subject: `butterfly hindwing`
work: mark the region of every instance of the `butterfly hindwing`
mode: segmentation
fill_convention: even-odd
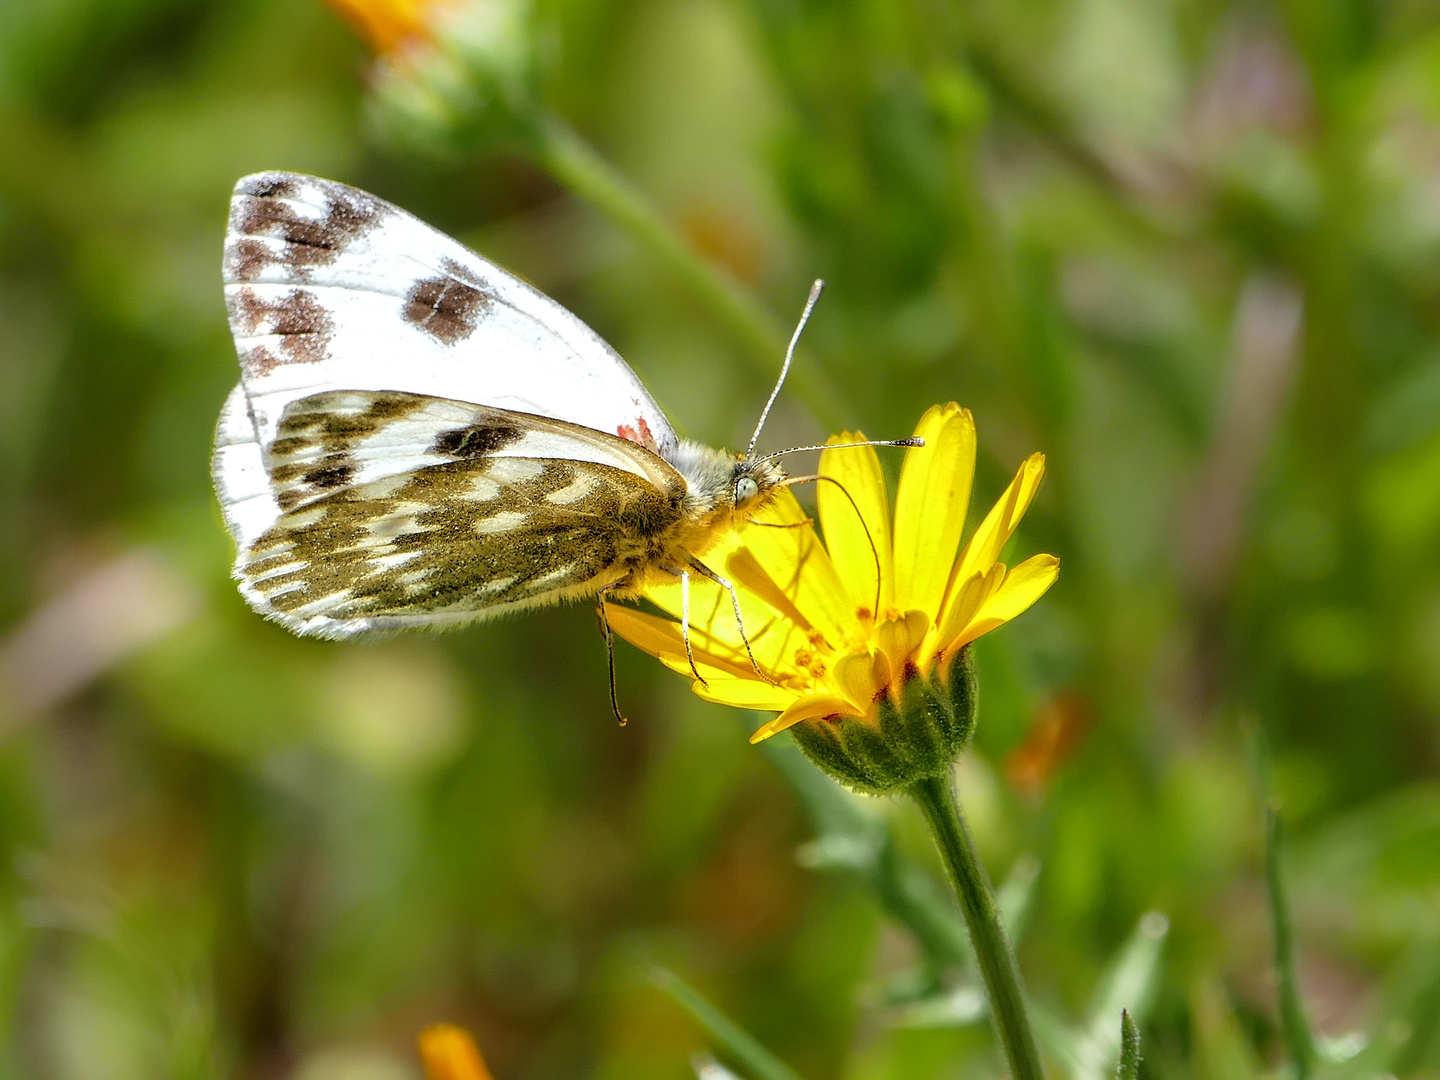
[[[260,446],[272,444],[287,407],[300,398],[328,391],[405,389],[418,393],[551,417],[663,450],[675,445],[675,434],[657,405],[625,362],[579,319],[549,298],[402,210],[357,189],[313,177],[279,172],[252,175],[239,181],[232,200],[224,263],[225,292],[250,417]]]
[[[248,440],[242,400],[231,395],[217,439],[217,480],[239,547],[235,573],[251,605],[299,633],[341,636],[368,630],[468,621],[499,611],[593,592],[653,557],[653,541],[680,516],[685,482],[665,461],[627,440],[547,418],[418,394],[345,390],[312,395],[290,403],[268,449]]]
[[[680,498],[622,469],[586,461],[501,457],[455,461],[342,489],[285,514],[243,554],[236,573],[251,604],[297,632],[338,638],[365,631],[459,623],[505,611],[593,593],[654,559],[654,539],[681,516]]]
[[[684,484],[679,475],[662,459],[630,441],[545,417],[405,392],[346,390],[316,394],[290,403],[282,417],[277,434],[264,457],[278,509],[288,511],[347,485],[358,485],[447,462],[499,457],[553,458],[589,461],[629,471],[665,491]]]

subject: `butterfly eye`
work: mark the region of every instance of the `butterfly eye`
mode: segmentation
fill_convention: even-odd
[[[749,476],[742,476],[735,484],[735,500],[738,505],[755,497],[758,493],[758,485],[754,478]]]

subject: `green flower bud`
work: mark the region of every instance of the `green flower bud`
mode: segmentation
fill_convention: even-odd
[[[428,47],[382,58],[377,67],[371,117],[392,142],[433,153],[466,152],[486,143],[530,140],[539,122],[539,63],[535,14],[527,0],[494,0],[488,3],[463,3],[448,9],[436,19]]]
[[[916,672],[905,680],[898,704],[887,695],[878,701],[870,717],[802,722],[791,728],[792,737],[811,761],[834,778],[857,792],[874,795],[893,794],[909,788],[919,779],[946,775],[974,732],[978,687],[969,646],[958,651],[942,679],[938,670],[928,675]]]

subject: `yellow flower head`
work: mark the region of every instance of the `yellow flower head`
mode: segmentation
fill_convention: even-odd
[[[437,1024],[424,1029],[419,1038],[419,1048],[429,1080],[493,1080],[472,1037],[462,1028],[448,1024]]]
[[[780,714],[754,732],[755,743],[802,722],[856,719],[875,725],[882,701],[898,702],[912,676],[946,671],[960,649],[1028,609],[1048,589],[1058,574],[1058,559],[1041,553],[1010,569],[997,560],[1037,491],[1044,472],[1044,456],[1035,453],[1023,463],[1008,489],[961,547],[977,448],[971,413],[952,403],[928,409],[915,430],[925,446],[907,450],[892,516],[878,457],[871,447],[828,449],[822,453],[817,498],[823,545],[795,498],[785,490],[765,511],[706,555],[706,562],[732,581],[740,597],[745,631],[762,675],[750,664],[728,595],[718,586],[702,579],[692,582],[690,638],[700,679],[691,688],[708,701]],[[679,622],[613,606],[606,611],[615,632],[681,674],[691,673]],[[645,596],[675,616],[682,611],[678,584],[649,588]],[[864,435],[848,432],[831,438],[830,443],[863,441]]]
[[[398,51],[411,44],[433,38],[436,13],[454,0],[325,0],[351,23],[377,54],[386,54]]]

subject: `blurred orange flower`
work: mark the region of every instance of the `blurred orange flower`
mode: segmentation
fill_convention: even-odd
[[[324,0],[350,22],[378,55],[398,51],[411,44],[432,39],[435,19],[439,10],[452,4],[455,0]]]
[[[460,1027],[449,1024],[437,1024],[424,1029],[419,1038],[419,1049],[429,1080],[493,1080],[471,1035]]]
[[[1010,753],[1005,762],[1005,774],[1015,788],[1031,798],[1042,795],[1057,771],[1074,753],[1082,741],[1090,721],[1090,704],[1087,698],[1078,692],[1070,691],[1058,694],[1046,701],[1038,711],[1023,743]]]

